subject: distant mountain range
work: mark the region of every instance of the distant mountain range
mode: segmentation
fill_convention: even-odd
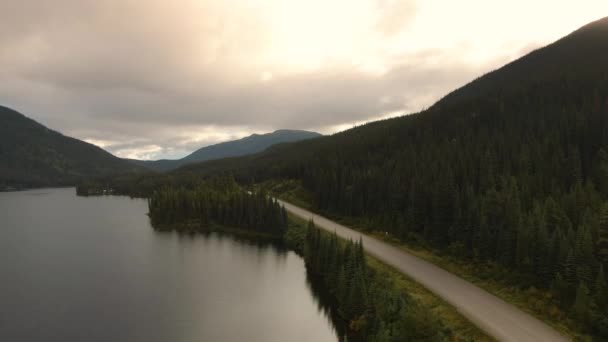
[[[244,138],[208,146],[202,148],[181,159],[175,160],[164,160],[150,161],[126,159],[136,165],[145,167],[155,171],[167,171],[175,169],[188,164],[223,158],[242,156],[261,152],[273,145],[284,143],[300,141],[314,138],[321,137],[320,133],[298,130],[278,130],[271,133],[263,134],[254,134]]]
[[[86,179],[103,178],[124,174],[171,170],[187,164],[208,160],[239,156],[260,152],[275,144],[297,141],[319,137],[318,133],[294,130],[280,130],[266,134],[254,134],[248,137],[201,148],[182,159],[174,160],[145,161],[119,158],[92,144],[56,132],[12,109],[0,105],[0,190],[50,186],[74,185]]]
[[[65,185],[72,185],[86,178],[95,177],[104,177],[127,173],[140,172],[145,169],[115,156],[96,146],[70,137],[65,136],[58,132],[51,130],[39,123],[9,108],[0,106],[0,190],[5,189]]]

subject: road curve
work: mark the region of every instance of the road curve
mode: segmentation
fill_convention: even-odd
[[[283,201],[279,201],[287,211],[306,220],[313,219],[316,226],[332,232],[336,232],[338,236],[349,239],[357,240],[361,237],[366,251],[379,259],[403,272],[454,306],[460,312],[472,322],[487,333],[500,341],[533,342],[547,341],[556,342],[569,340],[552,328],[539,320],[480,288],[430,263],[386,243],[341,225],[321,216]]]

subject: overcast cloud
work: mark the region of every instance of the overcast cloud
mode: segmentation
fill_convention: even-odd
[[[420,111],[459,85],[564,35],[584,24],[608,14],[608,5],[603,1],[582,0],[570,5],[561,5],[551,1],[512,1],[499,5],[481,1],[397,0],[262,0],[238,1],[178,0],[174,1],[134,0],[8,0],[0,2],[0,103],[14,108],[50,127],[72,136],[95,143],[120,156],[150,159],[182,156],[201,146],[280,128],[308,129],[329,133],[377,118]]]

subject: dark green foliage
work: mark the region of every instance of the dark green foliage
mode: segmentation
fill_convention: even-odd
[[[80,183],[77,187],[77,193],[82,194],[86,194],[89,189],[97,189],[104,188],[111,191],[116,195],[127,195],[132,197],[145,198],[149,198],[156,190],[164,188],[186,188],[191,189],[197,186],[201,183],[201,177],[194,175],[179,175],[151,173],[140,173],[134,174],[122,175],[110,178],[103,178],[92,181],[87,181]]]
[[[597,244],[598,254],[600,258],[605,265],[608,265],[608,201],[602,207],[600,211],[598,235]]]
[[[564,279],[560,273],[557,273],[553,282],[552,286],[552,290],[558,298],[567,298],[569,297],[570,285]]]
[[[407,294],[399,293],[389,279],[379,276],[367,266],[362,242],[342,241],[334,234],[330,234],[317,229],[311,221],[307,230],[304,252],[307,269],[316,277],[320,278],[327,289],[337,300],[341,316],[350,323],[350,329],[355,332],[357,336],[369,341],[435,341],[442,340],[440,325],[428,310],[417,305]]]
[[[89,196],[106,195],[110,195],[114,193],[108,186],[101,182],[87,181],[82,183],[77,186],[76,192],[78,196]]]
[[[0,189],[11,187],[33,187],[67,185],[73,185],[87,178],[112,176],[125,173],[141,172],[143,169],[114,156],[98,147],[76,139],[68,137],[49,129],[17,112],[5,107],[0,106]]]
[[[226,177],[202,182],[192,189],[167,187],[154,192],[148,201],[150,218],[153,225],[162,229],[166,227],[177,229],[198,229],[216,225],[245,229],[257,232],[281,236],[287,228],[287,215],[285,209],[275,200],[261,192],[253,194],[247,193],[238,186],[232,178]]]
[[[601,266],[599,271],[594,285],[595,293],[595,301],[599,309],[608,309],[608,286],[604,272],[603,266]]]
[[[576,296],[572,310],[574,315],[578,320],[584,324],[588,324],[590,312],[591,303],[591,299],[589,295],[589,290],[584,283],[580,283],[580,284],[576,292]]]

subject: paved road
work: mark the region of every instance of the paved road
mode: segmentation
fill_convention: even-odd
[[[334,232],[340,237],[358,240],[361,236],[366,251],[386,263],[391,265],[412,278],[454,306],[471,321],[490,335],[501,341],[531,342],[550,341],[569,341],[565,337],[546,324],[480,288],[432,264],[388,244],[336,223],[332,221],[286,202],[280,201],[289,212],[307,220],[312,218],[318,227]]]

